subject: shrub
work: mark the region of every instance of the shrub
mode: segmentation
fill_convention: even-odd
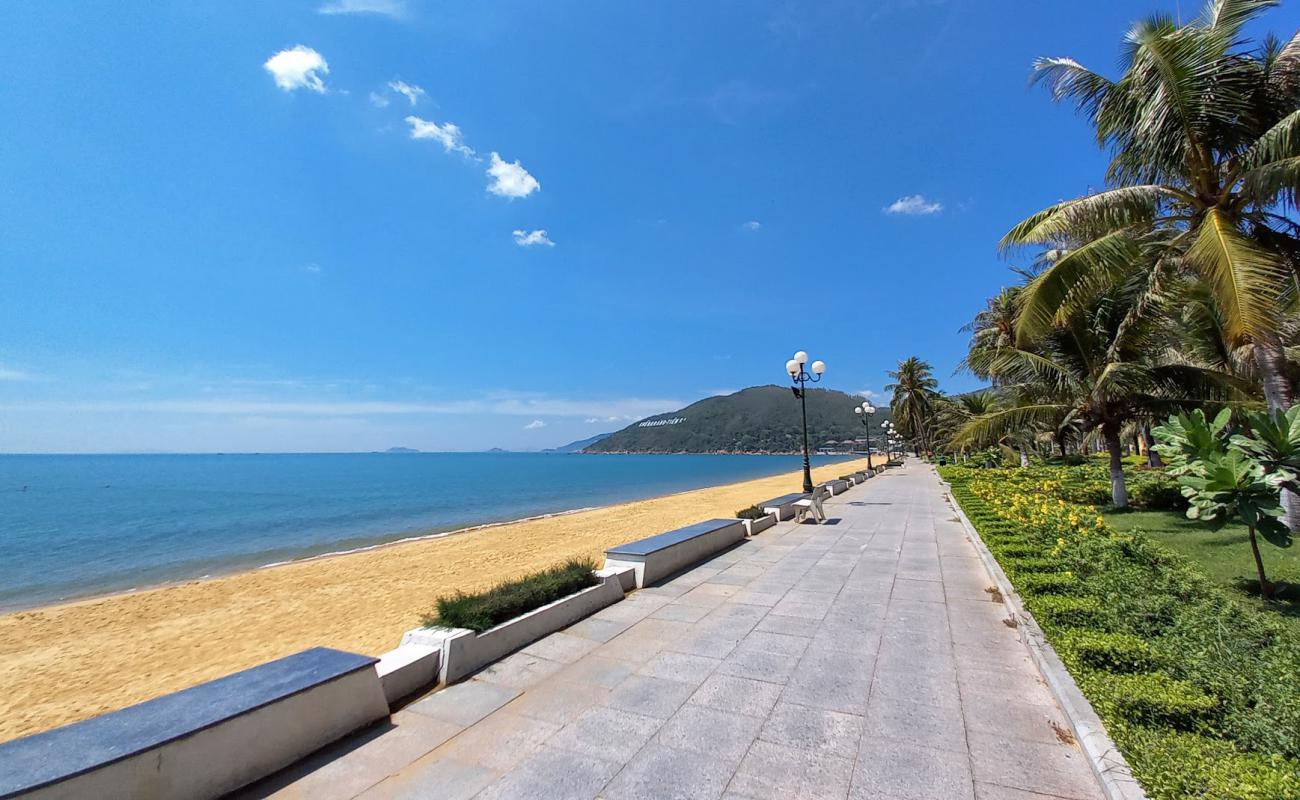
[[[1014,583],[1018,591],[1023,595],[1065,595],[1076,594],[1079,590],[1079,582],[1070,572],[1046,572],[1032,573],[1016,575]]]
[[[1103,608],[1095,598],[1087,597],[1074,597],[1046,594],[1041,596],[1027,598],[1026,602],[1037,620],[1043,623],[1060,627],[1099,627],[1104,620]]]
[[[468,629],[481,632],[521,615],[598,583],[599,579],[593,572],[596,566],[593,560],[586,558],[570,560],[554,567],[513,581],[504,582],[486,591],[470,594],[459,592],[454,595],[437,598],[437,613],[426,615],[422,621],[426,627],[438,626]]]
[[[992,546],[1000,561],[1004,559],[1033,559],[1042,554],[1042,548],[1023,543],[1023,539],[1005,538],[1000,538]],[[1059,567],[1059,561],[1053,561],[1054,566]]]
[[[1218,707],[1217,700],[1189,682],[1173,679],[1159,672],[1120,674],[1101,671],[1083,671],[1080,683],[1089,687],[1087,693],[1093,700],[1094,705],[1104,716],[1111,712],[1130,722],[1148,725],[1165,725],[1184,730],[1195,728]]]
[[[1184,497],[1178,484],[1175,480],[1160,473],[1158,474],[1145,474],[1130,481],[1129,490],[1130,503],[1135,507],[1151,510],[1180,510],[1188,507],[1188,499]]]
[[[762,508],[756,505],[751,505],[750,507],[744,508],[736,512],[736,518],[743,519],[755,520],[760,519],[766,516]]]
[[[1153,798],[1211,798],[1215,800],[1271,800],[1300,797],[1300,764],[1290,759],[1243,752],[1230,743],[1195,734],[1124,725],[1113,733],[1148,795]]]
[[[1051,558],[1017,557],[999,558],[999,562],[1009,576],[1026,575],[1036,573],[1049,573],[1060,569],[1060,561]],[[1029,548],[1022,547],[1008,548],[1021,551]]]
[[[1156,665],[1156,659],[1149,644],[1139,637],[1125,633],[1114,633],[1083,629],[1065,629],[1054,639],[1063,660],[1070,666],[1119,672],[1138,672],[1150,670]]]

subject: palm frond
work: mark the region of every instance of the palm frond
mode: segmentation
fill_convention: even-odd
[[[1015,333],[1018,346],[1025,347],[1092,299],[1095,294],[1138,265],[1141,255],[1140,249],[1128,231],[1117,231],[1101,237],[1071,251],[1040,274],[1021,290],[1017,299],[1019,306]]]
[[[1227,334],[1234,343],[1271,334],[1277,323],[1278,300],[1289,271],[1276,255],[1253,242],[1231,223],[1219,208],[1211,208],[1207,212],[1194,241],[1185,256],[1185,261],[1211,284],[1223,316]]]
[[[1131,227],[1150,224],[1156,217],[1162,203],[1178,200],[1184,201],[1192,199],[1164,186],[1150,184],[1117,188],[1053,205],[1029,217],[1017,225],[1002,238],[999,247],[1004,251],[1023,245],[1036,244],[1055,244],[1067,239],[1088,240]]]
[[[953,443],[959,446],[984,446],[994,444],[1006,437],[1029,428],[1055,426],[1062,416],[1069,411],[1069,407],[1061,404],[1035,404],[1018,406],[981,415],[966,422],[953,436]]]

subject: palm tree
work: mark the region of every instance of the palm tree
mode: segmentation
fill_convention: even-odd
[[[914,356],[898,363],[898,370],[887,373],[895,381],[885,386],[885,390],[893,392],[890,405],[892,418],[903,436],[917,441],[920,450],[929,452],[930,448],[929,426],[932,421],[935,403],[938,397],[938,382],[934,377],[929,363]]]
[[[1069,248],[1023,290],[1016,336],[1021,347],[1085,305],[1096,289],[1128,273],[1134,264],[1147,264],[1146,287],[1154,297],[1179,274],[1195,277],[1204,284],[1230,349],[1245,351],[1261,383],[1269,411],[1276,413],[1289,407],[1292,395],[1282,331],[1297,299],[1297,266],[1300,262],[1300,226],[1283,212],[1294,208],[1300,187],[1300,32],[1284,45],[1270,39],[1252,51],[1242,36],[1242,27],[1277,0],[1211,0],[1199,20],[1182,26],[1163,14],[1138,22],[1126,35],[1122,76],[1114,81],[1068,58],[1045,58],[1035,63],[1036,79],[1047,84],[1056,99],[1073,101],[1094,126],[1098,140],[1111,154],[1107,190],[1046,208],[1018,224],[1003,240],[1003,246],[1038,245]],[[1300,525],[1300,503],[1288,501],[1288,526]],[[1144,301],[1132,307],[1137,317],[1149,312]]]
[[[1173,345],[1183,334],[1157,314],[1133,320],[1133,307],[1141,301],[1140,289],[1125,285],[1114,287],[1089,309],[1078,311],[1028,346],[1010,346],[976,354],[975,365],[996,378],[1014,400],[1009,406],[971,419],[955,436],[957,443],[973,445],[994,444],[1019,431],[1077,426],[1082,432],[1100,434],[1108,451],[1113,506],[1127,508],[1128,496],[1123,467],[1122,430],[1136,421],[1166,416],[1179,410],[1238,397],[1246,385],[1233,376],[1186,362]]]

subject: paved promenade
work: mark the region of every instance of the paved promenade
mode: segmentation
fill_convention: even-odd
[[[659,587],[649,588],[500,662],[468,681],[418,700],[393,716],[392,725],[351,739],[313,761],[256,787],[251,796],[330,798],[517,798],[629,800],[643,798],[962,800],[1091,800],[1102,797],[1082,753],[1056,735],[1064,720],[1002,610],[984,590],[992,583],[945,501],[941,484],[929,467],[915,464],[887,473],[828,502],[826,525],[783,523]]]

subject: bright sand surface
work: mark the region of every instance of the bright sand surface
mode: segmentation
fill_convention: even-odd
[[[489,527],[451,536],[400,543],[367,550],[0,616],[0,742],[104,713],[318,645],[375,655],[396,647],[403,632],[416,626],[441,593],[482,589],[574,556],[602,557],[605,548],[710,518],[733,516],[737,509],[799,489],[798,473],[793,473],[568,514]],[[813,470],[817,482],[866,466],[865,461],[838,463]]]

